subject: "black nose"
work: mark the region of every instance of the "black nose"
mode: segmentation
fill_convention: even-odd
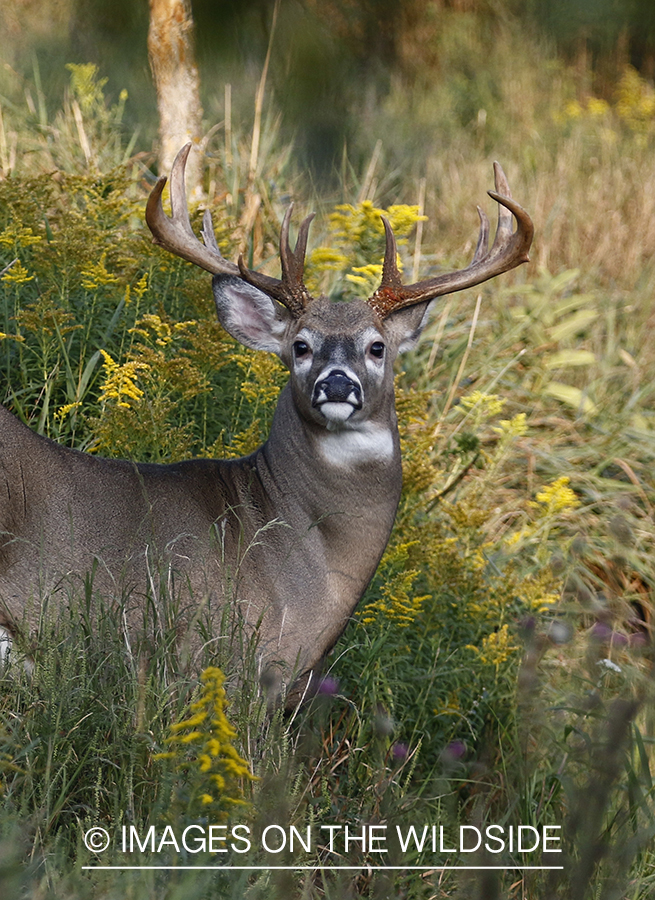
[[[357,408],[361,408],[361,388],[341,370],[334,370],[325,378],[316,383],[314,390],[313,405],[316,406],[325,402],[349,402]]]

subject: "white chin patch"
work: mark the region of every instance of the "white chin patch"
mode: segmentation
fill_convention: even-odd
[[[354,411],[354,407],[349,402],[324,402],[320,407],[321,412],[327,420],[329,429],[331,424],[338,425],[348,420]]]
[[[361,464],[366,464],[374,461],[387,463],[393,460],[395,452],[395,447],[392,431],[382,426],[377,426],[370,423],[363,423],[360,428],[345,428],[339,429],[329,426],[320,436],[318,445],[321,454],[326,462],[333,466],[341,468],[351,468]]]

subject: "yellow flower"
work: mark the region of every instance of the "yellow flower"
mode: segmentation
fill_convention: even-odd
[[[543,487],[541,491],[536,494],[536,500],[544,506],[541,511],[544,516],[554,515],[566,509],[572,509],[580,506],[580,502],[572,489],[568,487],[570,480],[567,476],[562,476],[550,484]],[[538,504],[532,504],[536,507]]]
[[[494,394],[487,394],[479,390],[477,390],[461,398],[460,402],[460,406],[467,410],[471,410],[476,407],[476,413],[482,418],[486,419],[498,415],[507,401]]]
[[[144,273],[134,286],[134,292],[139,299],[144,295],[147,290],[148,286],[148,277],[147,273]]]
[[[214,805],[213,814],[220,819],[229,807],[244,804],[242,780],[256,780],[250,769],[248,762],[240,756],[233,744],[236,732],[227,719],[225,712],[227,697],[223,686],[224,674],[216,667],[208,667],[201,673],[201,686],[198,699],[190,705],[190,716],[171,726],[167,743],[175,748],[167,754],[157,754],[158,758],[178,759],[178,768],[186,772],[187,782],[195,770],[200,789],[196,796],[202,806]]]
[[[131,408],[132,404],[128,401],[138,402],[143,396],[143,391],[135,385],[135,380],[139,372],[148,371],[149,367],[145,363],[134,361],[128,361],[120,366],[105,350],[100,350],[103,357],[103,368],[105,372],[105,379],[102,384],[101,389],[100,402],[105,403],[109,400],[116,400],[118,406],[125,408]]]
[[[40,235],[35,235],[30,227],[26,227],[16,222],[13,222],[0,233],[0,246],[12,247],[19,245],[24,248],[40,243],[43,239]]]
[[[369,264],[364,266],[353,267],[352,271],[360,274],[350,274],[346,275],[346,280],[352,283],[364,287],[367,294],[373,293],[380,281],[382,274],[382,264]]]
[[[423,215],[419,215],[419,207],[416,205],[409,205],[401,204],[388,207],[386,215],[397,238],[408,235],[412,230],[418,221],[427,221],[427,216]]]
[[[348,257],[339,251],[324,247],[320,247],[313,250],[310,254],[308,260],[308,264],[320,272],[332,270],[337,271],[343,270],[348,264]]]
[[[604,100],[600,98],[595,98],[593,97],[588,100],[587,107],[587,111],[592,118],[602,118],[610,109],[609,104]]]
[[[483,639],[481,649],[471,645],[467,645],[467,649],[469,649],[476,653],[482,663],[495,666],[496,670],[503,663],[509,659],[518,649],[509,631],[509,627],[506,623],[497,631],[492,633]]]
[[[415,581],[420,574],[418,570],[410,569],[404,569],[390,575],[382,587],[380,598],[366,605],[361,611],[361,620],[364,625],[372,623],[381,614],[401,628],[408,627],[421,612],[423,603],[430,598],[430,595],[413,596],[412,592]],[[409,542],[396,548],[395,561],[396,565],[402,557],[407,558],[407,549],[417,542]],[[388,556],[383,562],[389,562]]]
[[[653,124],[655,117],[655,92],[648,82],[631,66],[626,66],[617,88],[617,97],[616,110],[620,118],[635,132],[645,133]]]
[[[509,420],[501,420],[498,426],[494,426],[492,430],[503,437],[521,437],[527,433],[526,413],[520,413]]]
[[[27,270],[19,260],[9,268],[2,277],[2,281],[9,284],[20,285],[28,282],[34,279],[34,275],[29,275]]]
[[[66,404],[62,406],[56,411],[55,416],[57,418],[61,421],[72,411],[80,407],[82,402],[77,401],[72,403]]]
[[[565,107],[565,113],[568,118],[575,119],[580,118],[583,114],[583,108],[577,100],[572,100],[567,103]]]
[[[107,270],[105,265],[106,253],[103,253],[100,259],[97,263],[91,263],[81,270],[82,282],[83,287],[88,290],[94,290],[100,286],[112,285],[118,283],[118,278]]]

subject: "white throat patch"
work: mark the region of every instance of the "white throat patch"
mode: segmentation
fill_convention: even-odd
[[[325,430],[318,439],[318,446],[321,454],[327,463],[336,467],[347,468],[372,461],[390,461],[394,455],[394,443],[392,431],[385,427],[365,422],[360,428],[345,428],[337,430]]]

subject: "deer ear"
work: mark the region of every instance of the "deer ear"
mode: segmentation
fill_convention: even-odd
[[[416,346],[429,317],[429,311],[432,301],[426,301],[413,306],[398,309],[389,313],[384,320],[385,330],[392,335],[398,346],[398,353],[406,352]]]
[[[213,289],[218,318],[221,324],[230,335],[248,348],[280,354],[282,347],[282,340],[292,316],[287,309],[276,302],[258,289],[234,276],[228,275],[215,275],[213,281]]]

